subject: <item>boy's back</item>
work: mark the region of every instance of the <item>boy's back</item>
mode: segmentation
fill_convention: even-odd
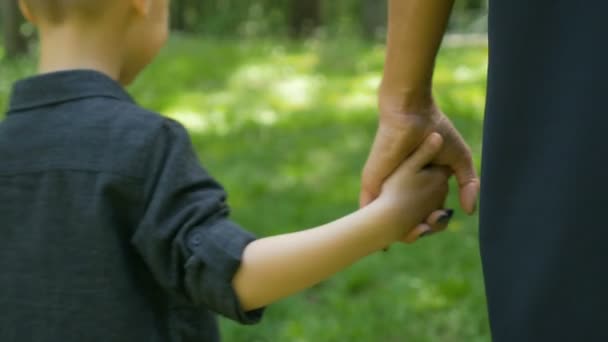
[[[260,310],[245,314],[240,308],[230,282],[238,266],[243,249],[254,238],[227,220],[224,190],[199,167],[185,131],[176,123],[137,107],[119,85],[105,75],[92,71],[67,71],[38,76],[16,84],[7,118],[0,126],[0,208],[2,238],[0,242],[0,328],[0,341],[189,341],[215,341],[218,335],[214,316],[207,309],[212,309],[242,322],[251,323],[260,318]]]

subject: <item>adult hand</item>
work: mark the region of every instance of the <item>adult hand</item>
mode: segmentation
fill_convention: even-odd
[[[456,176],[459,186],[460,202],[461,206],[466,213],[471,214],[475,212],[480,183],[473,165],[470,149],[452,123],[439,109],[432,98],[404,104],[403,97],[386,95],[381,92],[380,99],[380,117],[378,131],[362,175],[362,188],[360,196],[360,206],[365,206],[379,196],[384,181],[419,145],[431,132],[438,132],[444,139],[443,148],[431,164],[448,166]],[[408,110],[402,108],[413,108]]]

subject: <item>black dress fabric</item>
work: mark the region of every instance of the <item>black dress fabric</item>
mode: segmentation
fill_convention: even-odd
[[[608,341],[608,327],[604,325],[608,303],[608,273],[605,265],[608,260],[608,184],[606,180],[608,121],[605,105],[608,95],[608,16],[608,1],[510,0],[491,0],[489,24],[490,57],[483,153],[480,229],[481,249],[493,340],[497,342],[585,341]]]

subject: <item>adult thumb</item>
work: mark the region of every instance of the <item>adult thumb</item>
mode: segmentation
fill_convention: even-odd
[[[480,189],[480,181],[476,174],[473,164],[472,157],[468,154],[452,167],[459,186],[459,198],[461,206],[465,212],[471,215],[476,211],[478,197]]]

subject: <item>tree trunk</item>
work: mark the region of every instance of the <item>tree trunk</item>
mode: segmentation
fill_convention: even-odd
[[[186,31],[186,7],[185,0],[174,0],[172,3],[172,19],[171,17],[172,28],[179,31]]]
[[[361,5],[362,17],[361,16],[364,35],[369,38],[377,38],[379,34],[383,33],[386,29],[387,25],[388,0],[364,0]]]
[[[320,26],[322,22],[321,17],[321,5],[320,0],[292,0],[290,8],[290,33],[293,38],[300,38],[310,36],[318,26]]]
[[[6,55],[9,58],[13,58],[27,53],[27,40],[21,33],[20,28],[23,20],[17,4],[17,0],[0,0],[0,9],[2,16],[2,20],[3,32]]]

